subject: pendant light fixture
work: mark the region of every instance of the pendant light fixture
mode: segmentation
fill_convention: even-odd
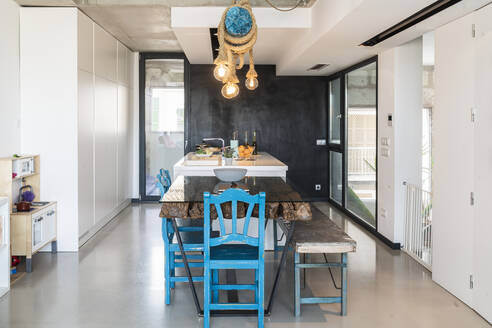
[[[236,97],[239,93],[239,81],[236,74],[236,69],[241,69],[244,65],[244,55],[249,53],[249,69],[246,75],[245,85],[250,90],[255,90],[258,86],[258,75],[254,68],[253,47],[256,41],[257,35],[257,28],[255,18],[253,14],[249,0],[234,0],[232,5],[227,8],[224,12],[218,27],[219,52],[214,62],[216,66],[214,70],[214,77],[223,83],[222,94],[225,98],[230,99]]]

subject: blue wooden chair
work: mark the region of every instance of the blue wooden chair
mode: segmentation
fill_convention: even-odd
[[[170,305],[171,297],[171,291],[175,286],[175,282],[188,282],[187,276],[176,276],[176,268],[185,266],[182,260],[182,255],[175,255],[180,252],[178,243],[174,240],[175,232],[170,219],[162,218],[162,237],[164,242],[165,258],[165,303]],[[197,260],[189,263],[190,267],[203,267],[203,223],[201,220],[188,220],[192,223],[199,223],[195,226],[184,226],[180,225],[178,228],[183,242],[183,247],[185,252],[201,252],[202,254],[195,254],[187,255],[188,260]],[[168,170],[160,169],[157,179],[157,184],[160,190],[162,198],[169,189],[171,185],[171,178]],[[203,281],[203,275],[193,277],[194,282]]]
[[[164,243],[164,248],[165,266],[164,270],[165,280],[165,304],[169,305],[171,301],[171,289],[175,288],[175,282],[188,282],[187,276],[176,276],[176,268],[184,267],[182,255],[175,254],[180,252],[180,248],[175,238],[175,232],[170,219],[162,218],[162,236]],[[203,257],[204,246],[203,237],[203,225],[202,220],[194,219],[189,221],[192,223],[196,222],[200,224],[199,226],[179,226],[178,228],[183,244],[183,249],[185,253],[192,252],[199,252],[202,254],[187,254],[187,260],[195,260],[188,263],[191,268],[204,266]],[[197,275],[192,277],[194,282],[199,282],[203,281],[203,275]],[[213,232],[213,236],[218,236],[218,232]]]
[[[229,189],[217,196],[204,193],[204,250],[205,254],[204,285],[204,328],[210,328],[210,310],[258,310],[258,327],[263,328],[264,310],[264,246],[265,196],[263,192],[254,196],[240,189]],[[219,284],[217,272],[221,269],[255,269],[255,283],[238,285]],[[218,290],[253,290],[255,294],[255,302],[250,304],[240,303],[219,303]],[[259,205],[258,238],[248,236],[248,230],[251,216],[255,205]],[[206,231],[210,231],[211,217],[211,205],[215,205],[220,227],[220,237],[212,238]],[[222,213],[221,204],[231,202],[232,212],[232,233],[226,234],[223,214]],[[237,210],[238,202],[249,204],[245,218],[242,232],[237,230]]]
[[[161,199],[164,195],[169,189],[171,185],[171,180],[169,171],[161,168],[159,173],[156,177],[157,179],[156,184],[160,191],[161,197]]]

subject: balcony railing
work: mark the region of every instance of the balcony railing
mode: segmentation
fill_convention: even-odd
[[[348,152],[347,160],[349,160],[347,164],[349,176],[360,175],[360,176],[369,175],[375,175],[375,165],[376,151],[375,147],[349,147]]]

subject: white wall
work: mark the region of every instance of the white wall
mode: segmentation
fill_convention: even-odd
[[[420,38],[379,54],[378,61],[378,129],[379,138],[378,165],[378,232],[394,243],[399,243],[403,242],[405,215],[405,189],[403,182],[421,185],[422,145],[422,39]],[[388,115],[392,115],[393,121],[391,126],[388,125]],[[382,144],[383,138],[388,140],[388,146]]]
[[[40,193],[43,200],[58,200],[58,246],[60,251],[76,251],[78,247],[78,230],[77,213],[78,209],[77,192],[77,157],[77,49],[77,10],[73,8],[32,8],[22,7],[21,11],[20,48],[21,82],[21,149],[23,153],[41,154],[41,182]]]
[[[405,192],[403,181],[419,185],[421,184],[422,96],[422,39],[418,38],[401,46],[392,49],[380,54],[378,58],[378,124],[379,144],[378,159],[378,231],[392,242],[399,243],[403,241],[404,226]],[[388,125],[388,114],[392,114],[392,126]],[[382,145],[382,138],[388,139],[389,146]],[[384,150],[388,151],[386,157]]]
[[[0,3],[0,101],[0,157],[6,157],[20,152],[20,102],[19,67],[19,15],[20,7],[12,0],[2,0]]]
[[[396,48],[395,65],[395,112],[393,117],[394,129],[395,193],[395,208],[394,241],[403,242],[405,215],[405,200],[406,192],[403,183],[405,182],[420,186],[422,185],[422,123],[423,101],[423,59],[422,38],[419,38]]]
[[[395,170],[394,151],[394,127],[387,124],[387,118],[389,114],[393,115],[395,108],[395,49],[391,49],[378,55],[378,148],[377,168],[378,170],[378,232],[390,240],[395,241],[394,235],[395,201],[395,187],[394,174]],[[388,146],[381,145],[381,139],[386,138],[390,141]],[[388,152],[388,157],[382,155],[385,147]]]

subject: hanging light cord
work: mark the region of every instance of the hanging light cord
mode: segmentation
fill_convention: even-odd
[[[286,12],[291,11],[295,9],[300,6],[300,4],[305,0],[299,0],[295,6],[291,8],[285,9],[280,8],[274,5],[271,1],[272,0],[265,0],[270,6],[279,11]]]

